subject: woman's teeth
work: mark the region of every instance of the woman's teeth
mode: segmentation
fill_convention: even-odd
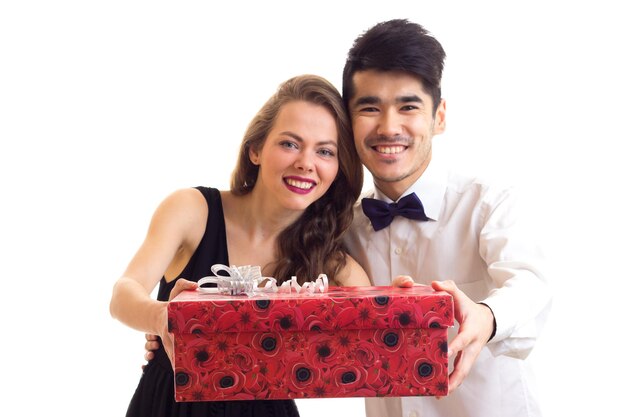
[[[307,190],[313,187],[314,184],[310,182],[300,181],[295,180],[291,179],[285,179],[286,183],[291,186],[298,188]]]

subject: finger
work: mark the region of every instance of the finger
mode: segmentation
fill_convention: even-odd
[[[144,359],[147,361],[152,361],[150,360],[154,359],[154,353],[151,351],[146,351],[144,355]]]
[[[474,338],[465,331],[462,325],[457,334],[448,344],[448,356],[451,357],[458,352],[460,353],[466,349],[474,339]]]
[[[462,350],[455,358],[453,362],[454,364],[454,371],[450,374],[449,379],[448,394],[452,393],[460,385],[464,378],[461,374],[461,369],[459,368],[459,364],[463,355]]]
[[[448,280],[444,281],[432,281],[431,286],[437,291],[444,291],[449,293],[454,296],[454,294],[460,292],[454,281]]]
[[[169,359],[173,369],[174,366],[173,351],[173,341],[170,335],[171,334],[168,334],[162,338],[163,346]]]
[[[456,369],[450,376],[449,378],[448,395],[453,393],[462,383],[464,379],[465,376],[461,376],[459,372]]]
[[[474,355],[468,355],[467,352],[462,352],[462,355],[457,356],[458,360],[455,360],[454,370],[450,376],[450,383],[449,381],[448,391],[451,392],[458,388],[463,382],[467,376],[474,363],[475,357],[470,357]]]
[[[153,351],[158,350],[159,346],[160,345],[158,341],[147,341],[145,344],[145,350],[148,351]]]
[[[470,371],[481,350],[476,347],[476,344],[473,344],[455,358],[455,368],[453,372],[450,376],[449,389],[451,391],[459,387]]]
[[[458,287],[455,282],[450,280],[445,281],[432,281],[431,286],[434,290],[447,292],[449,294],[453,297],[455,304],[455,308],[459,304],[465,305],[472,300],[462,291]]]
[[[469,310],[475,304],[463,291],[462,292],[452,280],[448,280],[446,281],[433,281],[431,284],[432,288],[438,291],[445,291],[453,297],[455,319],[461,324],[464,322]]]
[[[197,288],[198,284],[195,282],[187,280],[183,278],[179,278],[177,281],[170,294],[169,300],[172,300],[174,298],[183,291],[188,290],[194,290]]]
[[[156,341],[158,337],[157,335],[151,334],[146,333],[145,335],[145,339],[148,341]]]
[[[392,286],[395,287],[405,288],[408,287],[412,287],[414,284],[413,278],[407,275],[399,275],[394,278],[392,282]]]

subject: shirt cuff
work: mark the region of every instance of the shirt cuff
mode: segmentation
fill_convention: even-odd
[[[494,337],[496,333],[497,328],[497,324],[496,320],[495,315],[493,312],[493,311],[490,306],[483,302],[481,302],[477,303],[486,306],[491,311],[493,318],[493,329],[491,334],[487,342],[491,341]]]

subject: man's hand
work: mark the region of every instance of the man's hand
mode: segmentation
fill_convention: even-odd
[[[453,281],[433,281],[432,286],[434,290],[447,292],[453,297],[455,318],[459,324],[459,330],[457,335],[448,346],[449,358],[456,354],[454,361],[455,368],[449,378],[449,393],[453,392],[463,381],[470,371],[481,350],[487,343],[494,329],[494,318],[490,308],[485,305],[476,303],[460,290]]]
[[[145,349],[146,351],[144,355],[144,359],[148,362],[154,358],[154,352],[152,351],[156,351],[159,347],[159,343],[157,339],[157,336],[152,334],[145,334],[146,341],[145,345]]]
[[[453,392],[463,381],[470,371],[481,350],[487,343],[494,329],[494,318],[491,309],[485,305],[476,303],[460,290],[453,281],[433,281],[432,286],[434,290],[447,292],[453,297],[455,318],[459,325],[459,330],[457,335],[450,343],[448,347],[448,354],[450,358],[456,354],[454,361],[455,368],[450,376],[449,385],[449,393]],[[416,284],[410,276],[401,275],[393,278],[392,287],[411,287]]]

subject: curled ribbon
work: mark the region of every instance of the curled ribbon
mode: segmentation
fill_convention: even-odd
[[[235,295],[245,294],[249,296],[265,293],[292,293],[290,292],[313,294],[317,292],[322,294],[328,290],[328,277],[324,274],[320,274],[315,282],[306,282],[302,285],[298,284],[296,276],[292,276],[291,280],[283,282],[279,287],[277,281],[274,277],[263,277],[259,266],[228,266],[221,264],[216,264],[211,267],[211,271],[216,275],[201,278],[198,282],[198,290],[202,292]],[[217,287],[202,287],[202,284],[213,283]],[[222,276],[217,274],[221,271],[225,271],[229,276]],[[262,287],[258,286],[263,283]]]

